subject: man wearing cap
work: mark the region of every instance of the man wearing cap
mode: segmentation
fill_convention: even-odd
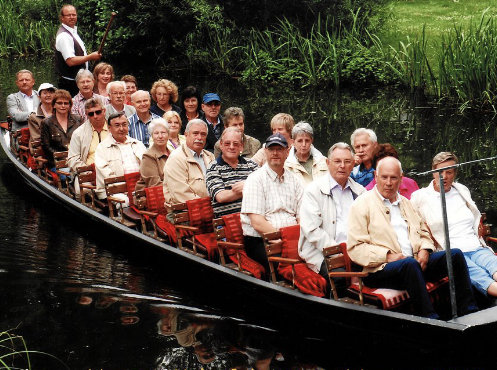
[[[16,73],[16,84],[19,90],[19,92],[8,95],[6,102],[7,106],[8,115],[12,117],[13,121],[13,130],[18,130],[27,126],[27,120],[31,113],[36,112],[39,102],[39,98],[37,94],[33,89],[35,82],[32,72],[28,70],[21,70]]]
[[[284,136],[279,133],[275,133],[266,140],[265,145],[266,163],[260,168],[248,176],[244,186],[241,213],[241,219],[247,255],[262,264],[268,274],[269,268],[262,238],[263,233],[276,231],[282,227],[294,225],[299,222],[299,213],[303,191],[303,187],[300,181],[289,171],[284,169],[284,164],[289,152],[288,144]]]
[[[259,140],[248,135],[244,134],[245,122],[245,118],[244,113],[242,109],[238,107],[229,107],[224,111],[223,120],[226,128],[232,127],[236,128],[242,132],[243,138],[243,146],[240,155],[246,159],[252,158],[258,151],[261,147],[261,144]],[[222,150],[219,139],[214,146],[214,154],[216,158],[220,155]]]
[[[95,97],[100,99],[104,104],[107,98],[93,92],[94,84],[94,78],[93,74],[88,70],[84,69],[80,69],[76,76],[76,82],[79,92],[72,98],[73,104],[71,113],[80,115],[85,121],[87,118],[85,110],[85,105],[86,101],[90,99]]]
[[[52,84],[48,83],[42,83],[39,87],[38,91],[38,95],[40,102],[37,108],[36,112],[31,113],[28,119],[28,125],[30,133],[30,138],[29,145],[31,153],[33,154],[33,142],[40,139],[41,135],[41,122],[52,115],[52,110],[53,108],[52,103],[53,95],[56,89]]]
[[[166,162],[164,169],[164,176],[163,185],[166,209],[172,204],[183,203],[189,200],[208,196],[205,180],[206,172],[209,165],[214,159],[213,154],[203,149],[204,148],[208,130],[207,125],[203,120],[197,119],[190,120],[185,129],[186,142],[173,151]]]
[[[220,116],[221,105],[221,101],[219,96],[215,93],[208,93],[203,96],[202,105],[202,109],[205,114],[204,120],[208,126],[208,134],[205,149],[213,153],[214,149],[215,143],[220,139],[224,126],[223,122]]]
[[[95,52],[88,54],[82,40],[78,34],[76,25],[77,21],[77,12],[74,6],[69,4],[64,4],[61,9],[59,16],[61,23],[62,23],[56,34],[55,49],[55,66],[59,76],[59,88],[68,90],[72,96],[76,95],[78,91],[75,79],[77,72],[81,69],[88,69],[88,62],[101,59],[101,54]]]

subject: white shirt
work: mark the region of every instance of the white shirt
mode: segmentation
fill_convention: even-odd
[[[27,108],[27,111],[31,112],[35,112],[35,111],[37,107],[34,107],[34,94],[32,91],[31,96],[29,96],[21,92],[21,94],[23,98]]]
[[[381,195],[375,185],[374,189],[375,189],[385,205],[390,209],[390,222],[392,227],[397,235],[397,239],[401,248],[402,254],[407,257],[413,257],[412,245],[409,239],[409,234],[406,220],[402,216],[399,204],[400,204],[400,199],[397,193],[397,198],[393,203],[388,200]]]
[[[75,53],[74,44],[73,38],[69,34],[65,32],[61,32],[56,38],[56,50],[60,52],[65,60],[72,57],[76,57]],[[71,33],[74,38],[80,45],[85,55],[88,55],[84,44],[77,32],[77,26],[72,28],[64,24],[61,25]],[[88,62],[85,62],[86,68],[88,70]]]
[[[354,200],[350,186],[348,180],[346,185],[343,189],[330,174],[328,174],[330,181],[331,195],[334,201],[336,209],[336,234],[334,239],[338,243],[346,243],[347,239],[347,231],[348,229],[347,224],[349,212],[351,206]]]

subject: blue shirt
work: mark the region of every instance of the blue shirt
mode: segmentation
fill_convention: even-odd
[[[152,119],[160,118],[161,117],[151,112],[150,113],[151,115],[149,120],[146,122],[141,121],[136,113],[128,118],[129,124],[129,136],[136,139],[141,141],[148,149],[150,136],[148,129],[148,125]]]
[[[350,176],[352,179],[361,185],[365,187],[366,186],[374,179],[374,172],[375,170],[372,166],[370,169],[366,169],[361,163],[361,165],[355,166]]]

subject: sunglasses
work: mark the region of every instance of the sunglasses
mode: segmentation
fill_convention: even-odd
[[[102,114],[102,110],[95,110],[97,111],[89,112],[86,114],[90,117],[93,117],[94,115],[98,115]]]

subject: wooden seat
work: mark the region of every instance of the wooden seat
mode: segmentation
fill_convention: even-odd
[[[363,304],[380,308],[387,310],[395,310],[405,306],[411,303],[409,295],[406,290],[400,290],[384,288],[372,288],[368,287],[362,283],[362,278],[368,276],[368,273],[358,272],[354,272],[354,264],[348,255],[346,245],[344,244],[338,246],[333,246],[326,252],[330,256],[325,255],[325,251],[323,251],[324,258],[332,258],[333,254],[338,255],[342,254],[346,272],[335,272],[330,278],[331,285],[331,277],[336,278],[341,276],[346,278],[347,284],[347,291],[355,298],[350,302]],[[448,283],[448,278],[445,277],[435,282],[426,282],[426,288],[433,301],[439,300],[438,289],[444,286]],[[332,265],[332,269],[338,267]],[[341,262],[337,260],[337,265]],[[361,267],[356,265],[359,270]],[[345,298],[341,300],[348,301]],[[336,300],[337,298],[334,294]]]
[[[174,225],[167,220],[166,215],[167,212],[164,205],[163,185],[158,185],[157,186],[145,188],[135,192],[135,206],[141,217],[142,233],[150,236],[160,241],[167,241],[171,244],[176,244],[176,234]],[[151,225],[152,230],[148,230],[150,229],[149,225]]]
[[[23,164],[27,165],[28,159],[30,156],[29,143],[30,135],[29,128],[25,127],[18,130],[14,133],[14,137],[17,141],[17,156]]]
[[[94,164],[90,164],[92,165],[81,166],[76,169],[76,174],[78,181],[80,189],[81,201],[82,204],[98,212],[103,212],[103,209],[108,207],[102,202],[97,199],[95,191],[96,189],[96,172]],[[88,204],[88,197],[91,200]]]
[[[212,220],[215,231],[217,240],[217,246],[220,259],[220,263],[224,266],[255,277],[260,279],[265,273],[264,267],[247,256],[243,242],[243,233],[240,218],[240,213],[236,213],[234,214],[225,215],[220,218]],[[232,262],[227,262],[227,256]]]
[[[368,276],[368,273],[362,272],[355,272],[351,271],[351,266],[350,259],[347,259],[346,246],[343,244],[323,248],[323,254],[327,269],[332,294],[334,299],[351,303],[358,303],[364,306],[363,285],[362,278]],[[359,290],[359,301],[346,297],[339,297],[335,282],[335,278],[345,278],[348,286],[350,286],[350,282],[352,278],[357,278]]]
[[[203,258],[213,259],[217,254],[217,242],[212,223],[213,217],[213,210],[210,197],[205,197],[186,201],[185,203],[175,204],[171,205],[173,212],[173,221],[176,231],[177,241],[177,245],[180,249]]]
[[[128,191],[126,182],[124,176],[117,176],[115,177],[105,178],[104,180],[105,188],[107,196],[107,200],[109,211],[109,216],[114,220],[123,224],[128,227],[135,227],[136,223],[126,218],[123,210],[123,206],[126,202],[126,200],[115,196],[118,194],[124,194],[128,197]]]
[[[281,286],[288,287],[294,289],[297,287],[301,292],[321,297],[324,297],[326,292],[326,280],[321,276],[308,268],[304,261],[298,256],[298,242],[300,231],[300,225],[292,225],[294,226],[283,227],[278,231],[264,234],[263,238],[269,263],[272,282]],[[278,277],[282,276],[284,280]]]
[[[62,151],[60,152],[54,152],[53,154],[55,166],[55,172],[58,176],[58,180],[56,184],[59,190],[60,191],[71,197],[74,197],[74,191],[71,192],[70,187],[70,178],[71,174],[68,168],[67,162],[68,152],[66,151]],[[64,178],[63,182],[65,183],[65,187],[62,186],[61,178]]]

